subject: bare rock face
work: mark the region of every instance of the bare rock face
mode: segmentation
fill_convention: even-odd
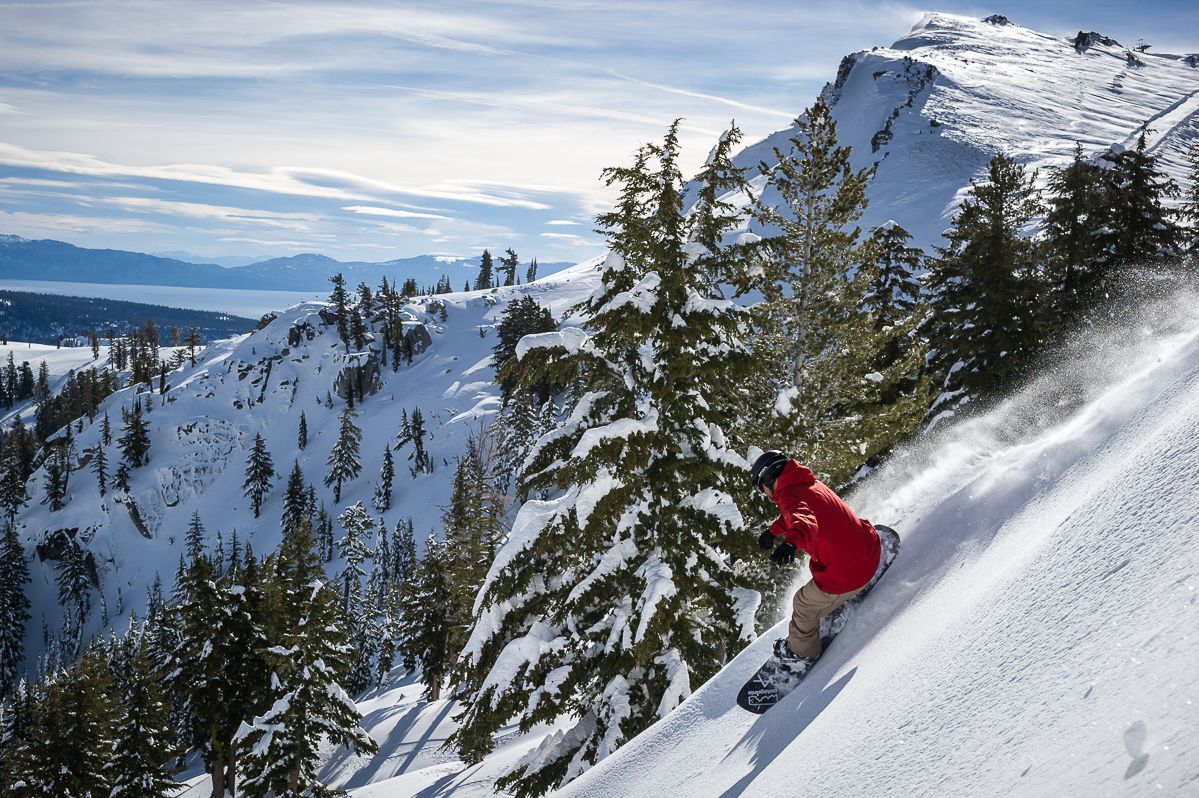
[[[418,355],[425,351],[431,346],[432,342],[431,336],[425,324],[418,322],[405,324],[403,328],[403,334],[404,340],[410,344],[414,355]]]
[[[79,539],[79,528],[63,528],[45,534],[41,542],[36,544],[36,553],[40,562],[59,562],[66,556],[69,549],[79,548],[83,556],[88,578],[92,586],[98,589],[100,584],[96,561],[94,555]]]
[[[356,352],[347,356],[348,361],[334,378],[332,390],[338,396],[345,400],[349,400],[351,388],[354,396],[359,398],[372,395],[380,390],[382,383],[378,357],[374,352]]]
[[[338,313],[332,307],[321,308],[317,313],[324,324],[328,326],[333,326],[337,324],[339,317]]]
[[[1073,41],[1076,50],[1083,51],[1090,47],[1097,45],[1101,45],[1119,47],[1120,43],[1114,39],[1094,31],[1084,32],[1080,30]]]
[[[288,341],[289,347],[294,348],[300,346],[302,342],[310,342],[316,337],[318,333],[314,326],[305,319],[291,326],[288,331]]]
[[[254,331],[262,330],[279,317],[275,312],[268,312],[261,317],[257,323]]]

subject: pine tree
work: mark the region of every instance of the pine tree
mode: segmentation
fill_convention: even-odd
[[[572,725],[496,783],[522,797],[555,789],[675,708],[696,685],[708,680],[753,632],[738,623],[737,604],[750,601],[725,554],[744,545],[736,534],[743,524],[731,491],[742,492],[745,463],[728,447],[722,429],[740,410],[727,386],[749,371],[745,312],[720,294],[718,285],[740,276],[741,249],[723,242],[739,220],[725,197],[747,188],[742,173],[730,160],[740,134],[734,129],[721,139],[701,173],[695,210],[685,215],[676,122],[661,144],[643,146],[633,166],[605,171],[606,179],[622,187],[615,210],[599,218],[612,250],[602,270],[600,286],[584,306],[588,335],[576,333],[545,341],[522,357],[533,380],[545,371],[587,375],[587,389],[562,429],[539,442],[521,479],[521,492],[569,486],[548,502],[526,502],[513,523],[511,539],[496,558],[473,615],[479,619],[461,655],[465,712],[452,741],[467,761],[476,761],[493,747],[494,732],[511,719],[527,726],[549,719],[571,718]],[[558,690],[543,689],[550,677]]]
[[[1186,232],[1187,252],[1191,259],[1199,262],[1199,143],[1191,145],[1187,155],[1189,167],[1189,186],[1183,195],[1184,200],[1179,210],[1180,217],[1191,224]]]
[[[64,445],[52,445],[47,447],[47,454],[43,467],[45,474],[43,487],[45,496],[42,502],[49,505],[49,509],[53,512],[61,510],[65,506],[64,501],[66,494],[66,473],[69,466],[64,455]]]
[[[244,495],[250,498],[255,518],[259,518],[263,500],[266,494],[270,492],[275,474],[271,457],[261,433],[256,433],[253,446],[247,461],[245,476],[243,487]]]
[[[306,448],[308,441],[308,430],[306,418],[304,411],[301,411],[298,427],[297,442],[298,449],[302,451]]]
[[[102,424],[102,444],[106,447],[112,444],[111,429],[108,412],[106,410],[103,417]]]
[[[303,474],[297,459],[289,475],[283,501],[284,507],[281,519],[281,526],[284,531],[290,530],[309,517],[308,498]]]
[[[910,246],[911,234],[895,221],[889,221],[873,230],[866,246],[867,261],[864,265],[868,270],[869,284],[863,302],[873,316],[876,328],[893,327],[910,319],[919,303],[922,289],[917,275],[925,269],[925,253],[920,248]]]
[[[8,773],[19,777],[10,784],[7,794],[15,798],[45,798],[49,796],[96,798],[109,795],[112,785],[109,765],[112,755],[115,704],[109,694],[112,688],[101,653],[89,652],[78,665],[54,675],[45,686],[44,692],[33,704],[23,740],[6,754]]]
[[[348,507],[337,519],[345,533],[338,543],[338,547],[345,564],[342,579],[343,596],[342,609],[347,615],[353,615],[353,609],[351,599],[359,593],[365,572],[362,564],[373,556],[368,543],[374,524],[362,503],[358,502]]]
[[[1081,145],[1076,143],[1073,159],[1069,165],[1052,171],[1048,181],[1048,193],[1043,229],[1045,240],[1045,265],[1051,294],[1045,306],[1046,313],[1058,323],[1072,319],[1093,300],[1101,284],[1097,263],[1100,256],[1100,236],[1106,221],[1106,209],[1103,186],[1103,173],[1100,168],[1084,160]]]
[[[503,286],[513,286],[516,280],[516,273],[519,263],[518,255],[513,249],[508,248],[504,256],[500,258],[500,270],[504,276]]]
[[[342,274],[338,273],[329,279],[334,288],[329,299],[337,316],[337,330],[339,338],[345,347],[345,352],[349,352],[350,335],[348,314],[349,296],[345,286],[345,280]]]
[[[397,521],[393,531],[392,540],[392,548],[393,562],[390,569],[393,579],[397,582],[402,582],[412,571],[417,561],[415,549],[414,527],[411,517]]]
[[[366,336],[367,332],[363,316],[364,312],[359,305],[355,305],[350,308],[350,335],[356,350],[360,351],[365,349],[367,341]]]
[[[92,467],[97,479],[100,497],[104,497],[107,492],[108,473],[107,466],[107,457],[105,453],[105,449],[103,445],[97,445],[93,459]]]
[[[517,345],[523,336],[557,330],[557,325],[548,309],[542,306],[531,296],[523,296],[508,305],[497,327],[498,342],[492,349],[492,362],[501,390],[501,397],[506,404],[520,377],[511,368]],[[552,388],[548,385],[540,385],[533,388],[539,403],[547,400]]]
[[[1039,260],[1036,244],[1020,233],[1041,209],[1034,195],[1032,179],[1011,159],[1000,153],[991,160],[986,182],[973,181],[947,235],[948,244],[933,264],[930,275],[932,311],[929,326],[932,365],[941,382],[941,394],[929,412],[933,414],[949,411],[985,393],[1008,386],[1019,374],[1038,345],[1042,332],[1038,329],[1039,305],[1043,291],[1037,270]]]
[[[402,430],[401,440],[408,439],[413,445],[413,450],[408,459],[414,463],[409,469],[413,477],[420,473],[433,474],[433,465],[431,457],[425,447],[424,441],[426,433],[422,411],[419,407],[414,409],[406,436]]]
[[[29,570],[24,551],[17,536],[15,525],[10,522],[5,525],[3,537],[0,541],[0,697],[7,695],[16,675],[17,669],[24,657],[24,637],[26,625],[30,618],[30,602],[24,587],[29,581]]]
[[[385,445],[383,460],[380,471],[379,480],[373,500],[373,505],[378,512],[384,512],[390,509],[394,475],[394,462],[391,452],[390,444]]]
[[[148,429],[148,423],[143,417],[141,402],[135,399],[122,427],[122,434],[117,443],[125,463],[131,468],[137,468],[147,463],[150,444],[150,439]]]
[[[239,728],[236,741],[242,751],[243,793],[250,798],[331,794],[316,778],[321,745],[347,745],[360,753],[376,753],[378,745],[360,728],[360,713],[339,683],[348,670],[351,651],[338,621],[336,594],[323,584],[310,527],[303,523],[286,536],[278,556],[278,585],[289,613],[279,632],[278,643],[265,651],[271,671],[270,690],[264,705],[270,708]]]
[[[493,282],[493,261],[492,256],[489,250],[485,249],[481,257],[480,270],[474,285],[474,290],[486,290],[492,288]],[[468,285],[465,290],[471,290]]]
[[[772,162],[759,165],[768,183],[754,209],[758,225],[773,233],[754,246],[761,263],[763,300],[755,309],[754,353],[760,364],[744,383],[750,402],[737,428],[756,440],[766,440],[805,462],[818,463],[822,478],[835,484],[847,482],[866,460],[893,445],[923,409],[915,396],[904,402],[891,401],[897,387],[919,369],[919,346],[909,346],[909,356],[883,368],[892,335],[882,335],[867,299],[873,270],[858,267],[871,256],[860,244],[858,222],[867,204],[866,187],[873,171],[852,169],[849,148],[839,143],[836,124],[826,103],[820,99],[798,120],[787,149],[774,148]],[[777,205],[765,200],[777,197]]]
[[[261,603],[251,554],[247,552],[247,567],[240,571],[237,585],[228,578],[216,578],[214,563],[202,555],[192,560],[178,581],[179,601],[169,610],[179,628],[178,648],[172,653],[166,682],[169,692],[186,699],[189,745],[199,747],[212,781],[213,796],[221,796],[236,789],[237,749],[233,737],[242,719],[258,709],[266,689],[261,651],[268,645],[257,605]]]
[[[122,711],[115,728],[115,747],[110,766],[112,782],[111,798],[168,798],[176,793],[179,785],[172,777],[176,769],[170,765],[180,752],[173,745],[169,714],[158,678],[154,673],[151,650],[144,638],[139,637],[131,677],[122,685],[123,699],[121,705]]]
[[[452,599],[452,587],[447,572],[455,554],[430,534],[427,543],[425,557],[417,563],[403,583],[398,601],[400,606],[398,630],[400,640],[399,651],[409,669],[420,667],[420,679],[431,701],[439,700],[446,680],[454,666],[455,649],[451,647],[451,637],[454,632],[453,624],[446,610]]]
[[[185,536],[185,548],[188,558],[193,561],[202,557],[206,544],[206,530],[197,509],[191,517]]]
[[[333,532],[333,524],[332,519],[325,506],[323,501],[317,514],[317,523],[316,532],[318,551],[323,562],[327,563],[332,560],[334,551]]]
[[[527,284],[537,280],[537,272],[538,268],[537,259],[533,258],[530,263],[525,276],[525,283]]]
[[[340,503],[343,482],[356,478],[361,470],[359,455],[361,431],[354,423],[354,413],[351,407],[346,407],[341,413],[338,437],[326,462],[329,468],[323,484],[334,488],[334,503]]]
[[[58,569],[56,580],[59,604],[65,609],[64,622],[69,633],[67,642],[75,646],[75,654],[82,639],[82,629],[92,609],[92,592],[96,588],[95,575],[95,560],[90,551],[85,551],[73,538],[69,545],[65,546],[56,564]]]
[[[1149,153],[1147,145],[1148,127],[1142,125],[1134,148],[1105,153],[1101,158],[1108,166],[1104,173],[1104,204],[1106,208],[1106,227],[1098,236],[1105,279],[1122,267],[1156,262],[1179,257],[1183,234],[1165,205],[1165,200],[1179,197],[1178,185],[1158,168],[1159,157]]]

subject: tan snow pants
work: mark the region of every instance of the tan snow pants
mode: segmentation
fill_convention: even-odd
[[[793,599],[793,612],[789,627],[788,645],[791,651],[800,656],[816,658],[822,653],[822,643],[820,635],[820,619],[840,607],[860,591],[841,594],[826,593],[816,586],[813,581],[809,581],[796,592]]]

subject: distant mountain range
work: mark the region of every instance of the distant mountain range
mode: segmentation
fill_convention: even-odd
[[[13,235],[0,235],[0,279],[7,279],[234,289],[318,291],[328,289],[331,275],[341,272],[351,288],[362,281],[373,287],[384,277],[400,281],[413,277],[421,287],[434,285],[442,274],[448,275],[455,290],[476,276],[479,259],[450,259],[439,256],[427,255],[376,263],[339,261],[320,254],[305,254],[270,259],[234,268],[212,263],[200,264],[173,258],[119,250],[82,248],[56,240],[31,240]],[[538,277],[552,274],[574,264],[566,262],[538,263]],[[517,274],[523,279],[528,264],[522,263]]]

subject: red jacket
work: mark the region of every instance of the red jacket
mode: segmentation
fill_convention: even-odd
[[[834,594],[853,592],[865,586],[873,576],[879,563],[881,548],[877,532],[869,521],[861,520],[829,487],[817,480],[810,469],[792,460],[785,465],[776,482],[773,497],[780,509],[781,516],[771,526],[771,531],[809,554],[813,582],[824,592]]]

